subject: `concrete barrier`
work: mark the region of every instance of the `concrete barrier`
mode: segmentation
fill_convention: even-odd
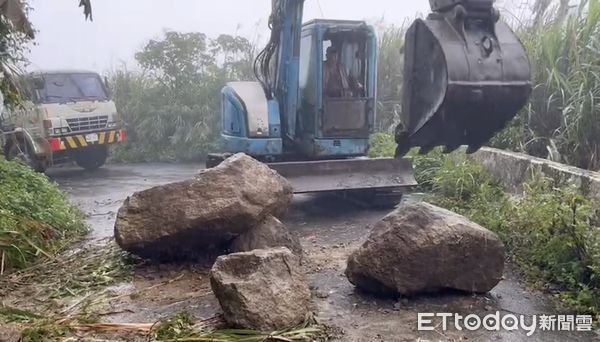
[[[600,173],[590,171],[540,158],[533,157],[525,154],[485,147],[471,156],[494,176],[499,180],[508,191],[515,193],[522,192],[522,184],[532,179],[533,177],[542,176],[550,178],[554,180],[559,184],[572,184],[580,188],[583,194],[589,197],[596,198],[600,198]]]

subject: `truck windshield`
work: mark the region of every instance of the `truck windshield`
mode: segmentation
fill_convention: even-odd
[[[43,103],[55,103],[79,101],[106,101],[108,98],[103,85],[98,75],[94,74],[76,73],[78,74],[47,74],[43,76],[45,86],[40,95]]]

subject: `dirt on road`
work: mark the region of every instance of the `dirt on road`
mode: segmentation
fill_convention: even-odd
[[[331,195],[303,195],[295,197],[292,210],[285,222],[293,233],[299,237],[305,251],[304,264],[317,306],[316,316],[320,322],[332,327],[338,341],[522,341],[594,341],[599,337],[594,333],[574,332],[538,332],[528,338],[525,330],[511,331],[459,331],[452,328],[444,331],[439,324],[434,331],[417,331],[417,313],[457,313],[463,315],[476,314],[481,317],[498,311],[502,314],[526,315],[528,320],[534,315],[559,313],[547,296],[527,289],[512,266],[507,267],[505,279],[488,295],[470,295],[451,293],[442,295],[411,298],[379,299],[356,291],[344,275],[347,257],[368,235],[370,225],[384,216],[388,211],[370,209]],[[134,267],[132,281],[113,285],[107,289],[112,295],[105,305],[107,314],[102,316],[103,322],[153,322],[163,320],[183,311],[189,311],[197,318],[210,317],[219,313],[219,304],[211,293],[208,277],[209,265],[163,265],[140,263]],[[88,244],[93,244],[111,237],[116,213],[123,200],[133,192],[169,182],[185,179],[195,174],[203,165],[184,165],[144,164],[109,166],[91,174],[68,168],[54,170],[49,174],[89,216],[87,220],[92,228]],[[406,196],[404,201],[419,200],[411,196]]]

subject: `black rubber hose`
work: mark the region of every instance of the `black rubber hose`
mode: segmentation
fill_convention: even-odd
[[[269,27],[271,31],[271,35],[269,41],[266,46],[257,56],[254,62],[254,72],[265,93],[267,99],[272,99],[274,91],[273,86],[277,77],[276,72],[272,74],[271,66],[274,57],[278,59],[279,45],[279,41],[282,28],[283,6],[283,2],[279,1],[274,4],[273,12],[269,19]]]

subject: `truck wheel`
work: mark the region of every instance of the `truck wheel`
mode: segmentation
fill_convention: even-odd
[[[74,159],[77,165],[85,169],[85,170],[92,171],[96,170],[105,164],[108,156],[108,150],[107,146],[102,145],[98,145],[79,150],[77,150],[74,156]]]
[[[26,147],[27,145],[23,142],[13,142],[8,147],[6,153],[6,159],[10,161],[17,161],[22,163],[30,167],[37,172],[43,173],[46,169],[45,163],[38,161],[36,157],[31,155],[30,149]]]

